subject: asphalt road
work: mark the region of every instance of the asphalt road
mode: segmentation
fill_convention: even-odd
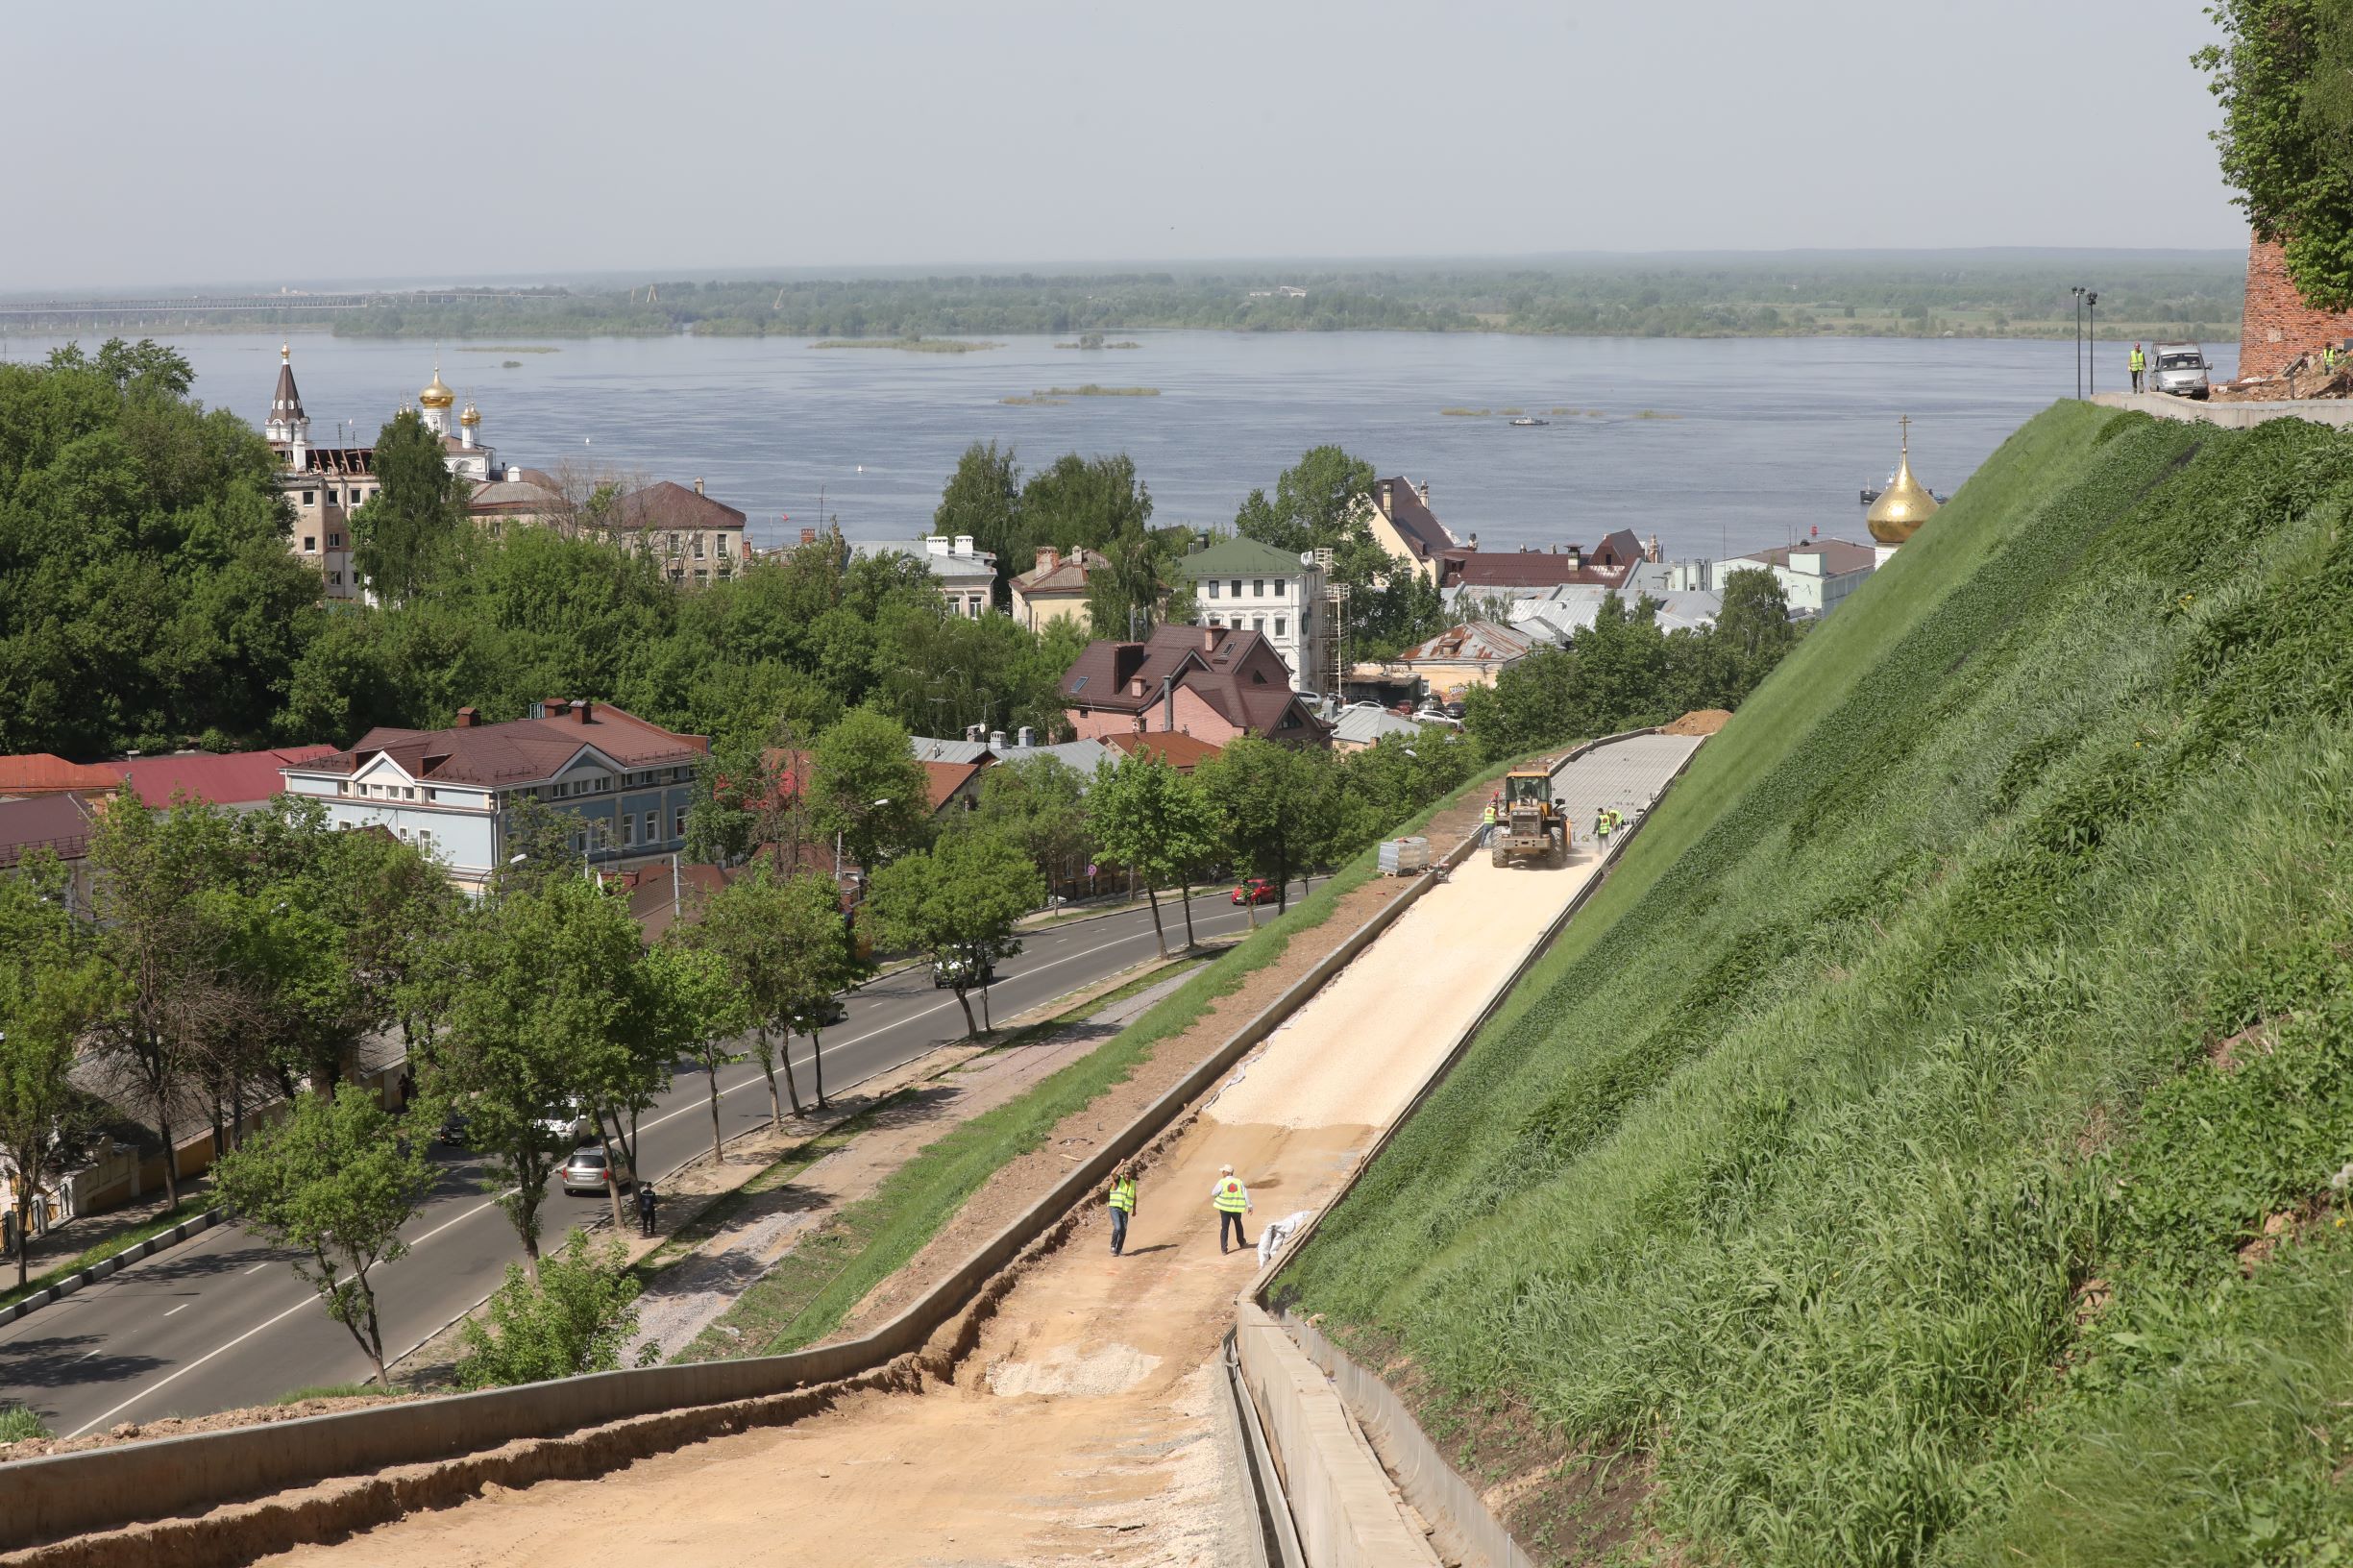
[[[28,1404],[59,1435],[268,1402],[297,1388],[359,1381],[372,1370],[346,1330],[329,1319],[312,1289],[294,1275],[288,1257],[227,1223],[0,1329],[0,1405]],[[405,1354],[488,1293],[522,1252],[509,1221],[494,1201],[483,1162],[444,1149],[442,1181],[408,1231],[411,1252],[374,1274],[388,1353]],[[952,992],[933,988],[927,968],[919,967],[870,983],[846,998],[848,1017],[825,1033],[824,1063],[829,1089],[837,1091],[964,1037],[964,1020]],[[1152,916],[1141,911],[1049,927],[1028,936],[1023,952],[1002,965],[990,1000],[996,1018],[1009,1017],[1154,956]],[[709,1147],[706,1080],[683,1073],[674,1088],[640,1119],[641,1164],[657,1178]],[[769,1115],[766,1085],[755,1064],[744,1064],[722,1073],[721,1129],[731,1137]],[[606,1200],[550,1191],[542,1233],[551,1245],[573,1226],[610,1213]],[[1195,934],[1224,937],[1243,928],[1247,919],[1222,887],[1194,899]],[[792,1056],[804,1095],[810,1092],[808,1042],[797,1040]],[[1173,943],[1183,940],[1183,912],[1171,898],[1162,912]]]

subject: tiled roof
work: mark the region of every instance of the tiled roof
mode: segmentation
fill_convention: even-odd
[[[120,784],[122,775],[116,766],[84,765],[71,763],[46,752],[0,756],[0,796],[45,795],[72,791],[110,792]]]
[[[1445,584],[1472,587],[1542,587],[1567,583],[1620,584],[1628,575],[1625,567],[1597,567],[1581,555],[1546,551],[1449,551],[1443,562]]]
[[[1587,554],[1587,559],[1598,565],[1608,567],[1629,566],[1647,559],[1647,554],[1638,537],[1630,529],[1621,528],[1606,535]]]
[[[673,733],[608,704],[594,701],[585,722],[578,717],[580,704],[568,704],[564,714],[490,724],[422,731],[380,727],[371,731],[346,752],[318,748],[324,754],[308,771],[350,775],[378,754],[389,755],[410,777],[490,787],[511,787],[551,779],[583,748],[591,746],[626,770],[697,762],[709,748],[705,738]]]
[[[315,746],[224,754],[189,753],[133,759],[112,765],[150,808],[166,808],[180,796],[220,806],[251,805],[265,801],[285,788],[281,771],[286,767],[317,763],[337,755],[334,747]]]
[[[1387,499],[1381,509],[1419,560],[1430,560],[1453,547],[1457,543],[1422,499],[1412,481],[1402,476],[1376,482],[1375,497]]]
[[[1221,747],[1183,732],[1164,731],[1141,734],[1124,733],[1103,737],[1102,744],[1129,755],[1147,754],[1158,758],[1180,772],[1190,774],[1201,763],[1220,755]]]
[[[82,801],[71,795],[55,794],[40,796],[0,801],[0,867],[15,867],[29,849],[47,846],[61,859],[78,859],[86,852],[90,819]]]
[[[1205,549],[1181,557],[1176,564],[1178,574],[1195,579],[1219,576],[1297,575],[1302,569],[1297,555],[1242,535],[1218,541]]]
[[[633,530],[743,529],[747,514],[675,481],[662,480],[617,499],[603,525],[611,528]]]
[[[1110,565],[1108,558],[1093,550],[1082,549],[1070,557],[1059,557],[1051,567],[1037,567],[1012,579],[1012,587],[1027,598],[1058,594],[1083,594],[1087,590],[1089,573]]]
[[[935,815],[944,808],[962,787],[971,780],[982,769],[983,764],[977,761],[964,762],[924,761],[920,764],[926,774],[930,809]]]
[[[1287,668],[1262,634],[1236,627],[1161,626],[1140,644],[1102,640],[1090,644],[1066,674],[1060,690],[1067,703],[1116,713],[1140,714],[1162,699],[1167,685],[1195,693],[1236,727],[1267,735],[1283,729],[1286,712],[1297,699],[1288,683]],[[1301,723],[1290,732],[1321,728],[1301,704]],[[1260,680],[1269,663],[1284,674],[1281,680]]]
[[[1527,636],[1492,622],[1475,621],[1453,626],[1400,655],[1400,663],[1509,662],[1526,654],[1533,645]]]

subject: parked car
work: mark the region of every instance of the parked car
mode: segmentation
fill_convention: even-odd
[[[566,1147],[576,1145],[591,1134],[595,1125],[584,1104],[576,1099],[569,1099],[550,1108],[536,1125],[551,1141]]]
[[[617,1173],[619,1186],[625,1190],[633,1186],[633,1175],[625,1157],[616,1152],[609,1166],[605,1149],[596,1144],[586,1144],[576,1149],[556,1174],[563,1192],[601,1194],[605,1191],[609,1177]]]
[[[932,972],[935,989],[944,989],[954,986],[966,971],[967,961],[956,958],[948,958],[934,962]],[[968,988],[973,985],[986,986],[993,984],[994,976],[993,963],[982,961],[976,977],[964,981]]]
[[[1268,879],[1253,877],[1246,880],[1236,887],[1229,901],[1234,905],[1255,905],[1275,902],[1279,899],[1279,891]]]
[[[453,1102],[445,1112],[437,1138],[438,1143],[465,1148],[469,1143],[469,1124],[465,1107],[462,1102]]]
[[[2197,344],[2174,343],[2155,345],[2151,384],[2153,391],[2202,400],[2210,394],[2209,368]]]

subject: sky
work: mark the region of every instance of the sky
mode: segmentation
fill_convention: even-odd
[[[2207,140],[2217,110],[2188,55],[2212,36],[2199,0],[1484,0],[1480,4],[1197,0],[1186,5],[1053,1],[610,4],[601,0],[478,0],[391,9],[155,1],[115,8],[12,7],[0,138],[12,151],[0,289],[84,290],[211,282],[446,282],[612,271],[671,278],[737,268],[1051,265],[1261,257],[1523,257],[1556,252],[2041,246],[2237,248],[2245,238]]]

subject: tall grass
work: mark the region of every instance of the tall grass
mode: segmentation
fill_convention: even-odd
[[[2331,1481],[2353,1452],[2353,1360],[2342,1293],[2353,1273],[2327,1181],[2353,1149],[2353,439],[2285,422],[2233,434],[2067,406],[2027,425],[1903,552],[1796,652],[1699,758],[1583,916],[1280,1283],[1343,1333],[1394,1337],[1458,1409],[1524,1409],[1567,1441],[1654,1456],[1654,1523],[1707,1561],[2317,1562],[2353,1535],[2353,1490]],[[2296,1239],[2267,1263],[2239,1257],[2268,1224]],[[2227,1068],[2209,1058],[2249,1029]]]

